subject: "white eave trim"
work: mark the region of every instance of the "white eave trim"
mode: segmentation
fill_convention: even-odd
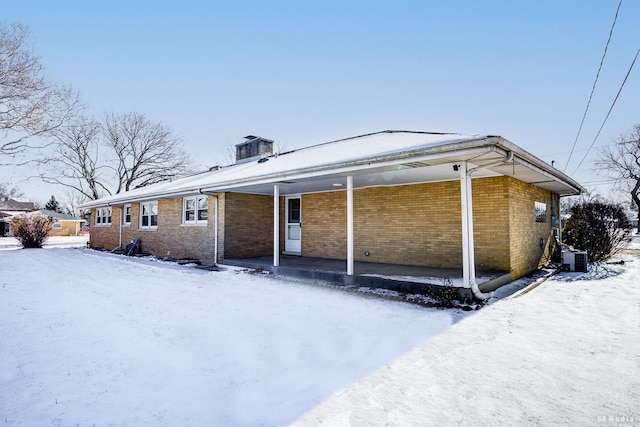
[[[201,185],[194,187],[179,188],[172,191],[160,190],[139,195],[129,195],[125,193],[120,197],[114,196],[110,199],[101,199],[80,205],[80,208],[93,208],[105,206],[117,206],[129,203],[135,203],[154,200],[192,196],[204,192],[222,192],[232,190],[238,191],[244,187],[276,183],[286,180],[305,180],[333,175],[348,175],[356,172],[417,162],[432,162],[445,159],[452,162],[470,160],[469,156],[475,156],[493,152],[506,158],[508,151],[514,152],[514,161],[554,181],[574,190],[576,194],[586,191],[579,184],[558,170],[549,170],[544,162],[512,143],[499,136],[485,136],[476,139],[461,141],[454,141],[439,145],[400,152],[388,153],[366,158],[355,159],[348,161],[282,171]]]

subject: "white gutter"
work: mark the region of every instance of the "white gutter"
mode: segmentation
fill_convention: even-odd
[[[499,136],[499,144],[506,148],[508,150],[513,152],[514,156],[512,160],[543,175],[553,181],[559,181],[572,188],[577,193],[582,193],[588,191],[574,180],[567,175],[552,166],[547,164],[537,157],[507,140]]]
[[[326,165],[321,167],[287,171],[286,173],[278,172],[257,177],[251,177],[238,179],[203,187],[204,189],[211,190],[222,191],[236,188],[243,185],[253,185],[270,184],[286,180],[299,180],[311,178],[316,178],[331,175],[337,175],[365,170],[381,168],[406,164],[406,158],[376,162],[380,159],[370,159],[359,164],[351,164],[347,163]],[[455,155],[464,156],[482,154],[495,151],[493,146],[479,148],[460,151]],[[412,158],[412,162],[424,162],[437,160],[450,157],[450,152],[433,155],[428,155]]]
[[[581,186],[560,171],[550,169],[544,166],[544,162],[501,137],[490,136],[476,139],[450,142],[445,144],[401,152],[382,154],[373,157],[354,159],[344,162],[340,162],[290,170],[280,170],[262,175],[226,180],[220,182],[167,191],[161,190],[140,195],[124,195],[120,198],[113,196],[112,201],[105,201],[97,200],[81,205],[82,208],[93,208],[103,206],[108,203],[119,204],[185,196],[196,193],[200,190],[220,192],[249,185],[273,184],[283,180],[306,179],[319,177],[387,167],[405,164],[409,158],[412,162],[428,162],[456,156],[462,157],[494,151],[498,153],[512,151],[516,154],[515,161],[547,177],[553,181],[559,182],[571,188],[577,193],[586,191]],[[248,166],[253,163],[242,164]]]
[[[283,180],[315,178],[322,176],[339,174],[371,169],[388,167],[404,164],[409,157],[412,162],[422,162],[433,161],[450,157],[453,153],[457,156],[470,156],[495,151],[495,145],[473,146],[462,149],[450,150],[449,145],[439,146],[432,153],[414,157],[410,157],[416,154],[417,150],[407,152],[402,155],[390,155],[324,165],[308,168],[274,172],[260,176],[255,176],[229,180],[223,182],[184,188],[167,192],[162,190],[142,195],[128,195],[124,192],[122,198],[116,197],[108,201],[96,200],[80,205],[81,208],[92,208],[104,206],[108,204],[120,204],[170,198],[195,194],[201,191],[219,192],[245,185],[273,184]],[[470,145],[468,140],[460,144]],[[480,140],[472,140],[476,142]]]

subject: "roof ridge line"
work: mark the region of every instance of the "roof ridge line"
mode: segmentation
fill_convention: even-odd
[[[370,136],[387,133],[409,133],[414,134],[437,135],[462,135],[461,133],[455,132],[439,132],[421,131],[399,130],[384,130],[360,135],[353,136],[325,142],[288,151],[282,153],[278,153],[278,155],[286,154],[303,150],[313,148],[338,142],[347,141]]]

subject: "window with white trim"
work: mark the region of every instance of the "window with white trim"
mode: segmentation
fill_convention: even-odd
[[[140,222],[139,229],[153,229],[157,228],[158,214],[158,201],[152,201],[150,202],[146,202],[140,203]]]
[[[196,196],[183,199],[183,217],[182,215],[183,224],[206,225],[208,217],[208,196]]]
[[[130,225],[131,221],[131,205],[129,204],[125,205],[124,204],[123,211],[124,209],[123,216],[123,225]]]
[[[110,207],[106,207],[104,208],[97,208],[95,214],[95,225],[98,226],[110,226],[111,224],[111,209]]]
[[[58,229],[62,228],[62,225],[60,220],[59,219],[55,219],[52,226],[53,228]]]

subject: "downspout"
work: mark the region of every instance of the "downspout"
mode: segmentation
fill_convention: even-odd
[[[119,229],[119,247],[122,248],[122,244],[123,226],[124,212],[124,208],[120,210]]]
[[[461,188],[463,224],[463,276],[465,284],[470,288],[473,294],[478,300],[483,301],[494,296],[494,292],[484,293],[480,290],[476,281],[474,247],[474,239],[472,191],[472,184],[471,175],[476,171],[496,166],[514,160],[514,155],[513,151],[509,151],[505,159],[486,165],[477,167],[467,170],[467,162],[463,162],[460,168],[461,178]]]
[[[480,290],[476,281],[475,272],[473,229],[472,195],[470,171],[467,171],[467,162],[463,162],[460,166],[461,180],[462,216],[462,232],[463,254],[463,278],[465,287],[470,288],[475,298],[481,301],[491,298],[494,294],[493,292],[488,293],[484,293]]]
[[[214,264],[217,265],[218,263],[218,245],[219,235],[218,231],[219,217],[219,198],[217,194],[203,192],[203,189],[198,189],[199,193],[203,195],[211,196],[215,198],[214,209]]]
[[[119,243],[118,247],[121,248],[122,248],[122,235],[123,231],[122,229],[123,217],[123,213],[124,209],[121,209],[119,219]],[[112,206],[112,204],[111,203],[107,203],[107,206],[111,208]]]

